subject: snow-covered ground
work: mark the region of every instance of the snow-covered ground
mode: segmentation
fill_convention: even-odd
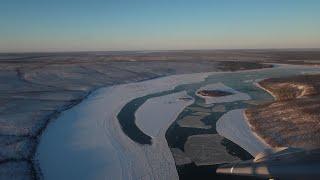
[[[268,149],[272,148],[267,144],[251,130],[247,120],[246,119],[244,113],[244,109],[235,109],[237,110],[232,110],[223,115],[217,122],[216,125],[217,132],[222,136],[223,136],[237,144],[250,153],[254,157],[261,152],[263,152]]]
[[[175,169],[172,156],[166,142],[161,138],[153,140],[153,145],[141,145],[134,142],[124,134],[117,119],[117,115],[123,106],[135,98],[158,92],[172,89],[178,85],[197,82],[204,80],[211,73],[200,73],[196,74],[190,74],[170,76],[136,83],[125,84],[98,89],[82,102],[71,109],[65,111],[53,122],[48,127],[41,138],[36,157],[39,162],[43,177],[46,179],[145,179],[178,179],[178,175]],[[168,125],[169,120],[164,118],[160,118],[156,120],[165,122],[163,128]],[[176,101],[184,105],[191,102],[184,102]],[[157,131],[160,132],[165,132],[165,128]],[[154,107],[164,106],[160,103]],[[179,108],[173,108],[178,111],[181,108],[179,104]],[[145,129],[147,134],[150,132]],[[163,112],[163,115],[168,112]]]
[[[227,86],[222,83],[213,83],[215,84],[210,84],[200,88],[197,90],[196,95],[204,99],[206,104],[222,103],[229,102],[237,101],[242,100],[249,100],[251,99],[249,95],[248,94],[237,91]],[[218,97],[215,97],[203,96],[197,93],[202,90],[217,90],[229,92],[234,94]]]

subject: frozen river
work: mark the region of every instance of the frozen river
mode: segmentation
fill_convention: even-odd
[[[287,76],[305,73],[313,73],[318,72],[317,68],[298,66],[279,66],[271,69],[253,70],[238,72],[202,73],[171,76],[135,83],[126,84],[102,88],[94,92],[86,99],[76,106],[62,113],[55,121],[50,124],[41,138],[36,157],[39,162],[42,176],[46,179],[178,179],[178,175],[183,179],[187,172],[192,173],[200,166],[209,166],[251,158],[246,144],[231,138],[227,139],[217,133],[216,122],[226,113],[233,110],[243,109],[261,102],[272,101],[273,97],[253,84],[258,81],[266,78]],[[222,97],[218,101],[212,100],[208,101],[194,94],[203,87],[214,87],[232,91],[237,96],[229,97],[225,102]]]

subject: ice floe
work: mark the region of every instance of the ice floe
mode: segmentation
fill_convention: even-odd
[[[217,105],[212,108],[212,112],[225,112],[226,111],[226,107],[223,105]]]
[[[171,151],[173,156],[175,160],[176,165],[178,166],[192,163],[191,159],[181,150],[178,148],[171,148]]]
[[[224,163],[232,162],[240,160],[237,156],[233,156],[226,151],[226,147],[221,144],[223,143],[221,143],[224,138],[218,134],[202,134],[200,135],[195,135],[189,136],[184,146],[185,152],[191,159],[197,165],[210,165]]]
[[[195,114],[194,112],[194,114],[186,116],[181,119],[178,120],[177,123],[180,127],[192,128],[209,129],[212,127],[210,125],[206,125],[203,121],[200,121],[205,117],[209,115],[210,114]]]
[[[136,123],[139,128],[146,134],[150,136],[155,138],[157,137],[162,138],[165,142],[165,133],[169,126],[175,121],[178,116],[183,110],[186,107],[192,104],[195,101],[189,96],[188,96],[186,90],[181,92],[175,93],[163,96],[152,98],[147,100],[137,111],[135,115],[136,117]],[[192,99],[190,100],[183,100],[184,96]]]

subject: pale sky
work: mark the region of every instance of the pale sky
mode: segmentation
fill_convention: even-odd
[[[269,0],[265,1],[255,0],[49,0],[0,0],[0,52],[78,51],[140,50],[166,50],[189,49],[225,49],[266,48],[320,48],[320,0]]]

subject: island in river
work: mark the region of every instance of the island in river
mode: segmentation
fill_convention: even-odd
[[[223,96],[232,95],[233,93],[225,91],[219,90],[201,90],[196,93],[202,96],[217,97]]]

